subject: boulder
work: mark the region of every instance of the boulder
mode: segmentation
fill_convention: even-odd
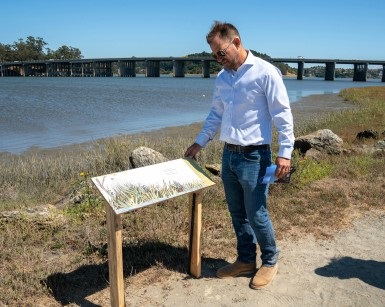
[[[210,173],[216,176],[220,176],[221,172],[221,164],[206,164],[205,167]]]
[[[340,154],[342,151],[343,140],[338,136],[328,129],[322,129],[313,133],[303,136],[297,137],[295,140],[294,149],[299,151],[301,154],[305,155],[308,150],[312,148],[324,153],[331,154]]]
[[[129,157],[131,165],[132,168],[136,168],[151,165],[168,161],[162,154],[152,149],[147,147],[142,146],[137,148],[132,152],[130,157]]]
[[[0,213],[0,222],[11,222],[15,220],[26,220],[33,221],[38,224],[48,226],[48,225],[63,226],[68,222],[62,212],[52,205],[42,205],[44,206],[39,206],[32,208],[28,208],[17,210],[9,211],[5,211]]]
[[[360,140],[365,139],[370,139],[368,138],[377,139],[378,137],[378,132],[374,130],[363,130],[365,131],[358,132],[356,136],[356,139]]]

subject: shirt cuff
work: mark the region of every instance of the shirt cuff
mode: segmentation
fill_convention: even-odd
[[[206,146],[210,140],[208,137],[203,134],[199,134],[195,142],[195,143],[199,144],[202,148],[206,147]]]
[[[293,147],[281,146],[280,146],[278,154],[278,156],[286,159],[291,159],[292,151],[293,151]]]

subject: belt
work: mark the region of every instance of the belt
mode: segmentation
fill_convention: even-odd
[[[268,144],[256,145],[252,145],[244,146],[225,143],[225,149],[236,152],[240,153],[245,152],[250,152],[256,150],[270,150],[270,145]]]

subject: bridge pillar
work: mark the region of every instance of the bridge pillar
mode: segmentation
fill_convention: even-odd
[[[210,61],[208,60],[203,60],[202,63],[202,74],[203,78],[210,78]]]
[[[66,77],[70,76],[70,63],[64,62],[66,63],[58,63],[58,68],[59,76]]]
[[[95,77],[99,77],[103,76],[103,63],[101,62],[96,62],[94,63],[95,65],[94,64],[95,72]]]
[[[15,75],[18,76],[16,75],[24,77],[25,75],[24,64],[16,64],[18,65],[14,65],[13,68],[16,73]]]
[[[118,73],[120,77],[136,77],[136,61],[127,61],[121,60],[123,61],[119,61],[118,65],[119,69],[119,72]]]
[[[69,62],[66,62],[62,63],[51,63],[50,76],[57,76],[66,77],[70,76],[70,64]]]
[[[94,61],[94,76],[97,77],[111,77],[112,75],[112,73],[111,62]]]
[[[160,61],[146,60],[146,77],[160,77]]]
[[[26,64],[24,65],[23,66],[24,70],[24,74],[25,76],[29,76],[34,75],[34,68],[32,64]]]
[[[304,63],[303,61],[299,61],[298,63],[297,76],[297,80],[303,80],[304,70]]]
[[[70,75],[70,63],[68,62],[64,63],[62,63],[61,67],[62,65],[63,76],[65,76],[69,77]]]
[[[64,63],[66,64],[62,64],[61,68],[62,72],[63,72],[61,76],[70,77],[71,77],[71,63]]]
[[[3,76],[18,76],[18,77],[22,76],[21,73],[20,66],[18,65],[14,65],[10,64],[12,65],[5,65],[3,69]]]
[[[381,82],[385,82],[385,65],[384,63],[382,73],[382,77]]]
[[[185,63],[186,62],[182,61],[173,60],[173,71],[174,77],[185,77],[184,69],[185,67]]]
[[[46,67],[46,63],[37,63],[35,64],[26,64],[24,67],[26,77],[27,76],[43,76],[45,75]]]
[[[58,65],[57,63],[50,63],[50,67],[48,72],[48,76],[50,77],[55,76],[57,76],[58,72],[57,73]]]
[[[104,62],[103,67],[104,76],[107,77],[111,77],[113,76],[112,69],[112,62],[108,61],[110,62]]]
[[[366,63],[355,63],[354,66],[354,70],[353,81],[367,81],[367,74],[368,64]]]
[[[94,75],[94,69],[93,62],[83,62],[82,65],[82,76],[85,77],[93,77]]]
[[[74,77],[82,77],[83,75],[83,64],[81,63],[71,63],[71,76]]]
[[[45,76],[46,78],[47,74],[47,72],[46,74],[48,68],[48,64],[46,63],[44,63],[41,70],[41,76]]]
[[[59,69],[59,64],[57,63],[52,63],[50,64],[49,75],[50,77],[55,76],[55,77],[59,75],[60,74]]]
[[[325,80],[328,81],[334,81],[335,79],[335,67],[336,63],[334,62],[326,62],[325,73]]]
[[[25,68],[23,63],[20,67],[19,71],[21,76],[25,77],[26,76],[25,72]]]

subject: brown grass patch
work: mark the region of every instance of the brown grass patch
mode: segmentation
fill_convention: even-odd
[[[11,306],[44,304],[52,306],[58,305],[89,305],[87,298],[105,294],[108,287],[108,272],[106,246],[107,239],[104,204],[98,192],[89,183],[89,177],[128,169],[128,153],[139,146],[147,146],[159,151],[169,159],[180,158],[194,139],[200,124],[163,130],[160,135],[152,133],[101,140],[73,151],[69,148],[53,151],[31,152],[19,157],[0,155],[0,213],[9,210],[22,209],[56,203],[65,220],[53,220],[48,223],[37,222],[25,216],[11,219],[0,216],[0,302]],[[279,240],[298,240],[307,235],[313,235],[319,239],[330,239],[337,231],[350,226],[353,219],[369,212],[385,212],[383,193],[385,186],[385,156],[358,155],[327,157],[321,161],[294,160],[298,167],[289,185],[275,185],[271,187],[268,206]],[[181,197],[171,201],[140,209],[123,216],[123,246],[125,283],[138,287],[166,279],[174,272],[187,273],[189,224],[187,197]],[[359,128],[385,130],[385,87],[376,87],[369,89],[363,88],[344,92],[345,96],[359,107],[312,120],[307,126],[301,126],[301,133],[310,132],[316,129],[328,128],[338,135],[342,134],[345,144],[348,148],[356,145],[357,122]],[[202,236],[202,252],[204,269],[213,272],[227,260],[236,257],[235,240],[220,178],[212,177],[217,184],[204,193]],[[220,162],[222,144],[215,139],[198,157],[198,162],[201,166]],[[58,200],[68,200],[76,191],[84,196],[78,204],[70,204]],[[86,177],[79,176],[80,172],[88,173]],[[375,140],[365,143],[374,144]]]

